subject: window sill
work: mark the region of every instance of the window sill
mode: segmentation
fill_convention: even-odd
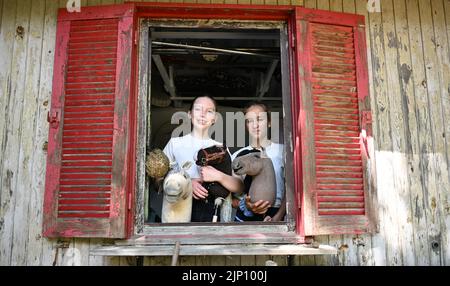
[[[145,225],[144,232],[129,240],[115,242],[118,245],[127,245],[168,244],[172,245],[179,241],[182,244],[237,244],[266,243],[296,244],[305,242],[303,238],[297,235],[294,231],[290,231],[288,225],[284,223],[277,224],[273,223],[264,224],[258,223],[253,223],[237,224],[233,223],[205,224],[200,224],[194,225],[192,222],[188,227],[184,224],[161,224],[153,226]]]
[[[91,250],[91,255],[108,256],[173,256],[177,241],[180,245],[179,255],[302,255],[337,255],[337,249],[327,245],[318,245],[314,243],[306,244],[304,238],[289,230],[287,224],[279,224],[229,225],[225,224],[213,225],[184,225],[180,224],[166,225],[146,226],[143,233],[131,239],[115,241],[115,245],[103,246]]]
[[[310,245],[296,244],[230,244],[226,245],[180,245],[179,250],[179,256],[186,256],[213,255],[337,255],[337,249],[331,246],[325,245],[319,245],[314,247]],[[160,245],[154,244],[152,245],[126,245],[104,246],[96,248],[90,251],[90,255],[101,256],[172,256],[175,252],[175,245]]]

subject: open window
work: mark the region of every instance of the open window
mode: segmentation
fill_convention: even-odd
[[[287,43],[287,36],[279,36],[287,31],[284,23],[235,23],[231,22],[218,24],[213,21],[201,28],[195,27],[188,27],[181,21],[177,24],[152,21],[146,21],[144,25],[149,31],[149,56],[151,60],[149,88],[150,95],[147,114],[141,115],[147,119],[147,148],[164,148],[171,137],[179,135],[180,123],[190,125],[189,119],[178,116],[179,112],[187,112],[192,101],[195,97],[206,93],[212,95],[217,100],[219,117],[212,129],[212,138],[219,142],[225,142],[231,154],[250,144],[243,117],[244,107],[250,102],[260,101],[268,106],[271,116],[271,127],[268,131],[272,143],[284,144],[284,126],[283,110],[289,109],[289,103],[283,102],[282,78],[288,76],[288,70],[282,70],[281,57],[287,62],[286,50],[281,51],[280,46]],[[145,196],[148,200],[146,222],[160,222],[163,193],[157,190],[151,179],[148,191]],[[286,160],[283,149],[280,160]],[[289,169],[293,164],[287,163]],[[292,184],[292,180],[285,183]],[[293,162],[288,158],[287,162]]]
[[[180,238],[180,234],[201,232],[211,244],[221,237],[231,243],[297,243],[312,235],[368,232],[376,229],[373,149],[371,145],[371,122],[368,88],[364,20],[362,16],[285,6],[236,7],[224,5],[225,9],[193,4],[182,5],[164,4],[157,6],[141,3],[83,8],[83,12],[71,14],[63,10],[59,12],[51,110],[48,117],[50,124],[44,210],[44,235],[48,237],[102,237],[125,238],[133,235],[172,234],[172,240],[161,236],[155,242],[165,244]],[[246,102],[253,99],[265,101],[274,112],[279,112],[279,142],[284,144],[285,180],[287,199],[287,215],[284,223],[265,225],[157,225],[158,200],[145,175],[145,153],[153,147],[164,147],[175,125],[168,124],[174,110],[187,110],[186,101],[190,101],[199,91],[212,93],[218,100],[220,112],[241,110]],[[239,148],[236,136],[227,145]],[[225,234],[248,234],[223,238]]]

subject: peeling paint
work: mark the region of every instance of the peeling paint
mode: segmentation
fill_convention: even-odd
[[[9,195],[12,196],[13,192],[11,187],[11,183],[14,173],[10,170],[9,169],[6,171],[5,188],[8,189],[9,189]]]
[[[406,64],[402,64],[402,66],[400,68],[400,72],[401,76],[404,81],[405,84],[408,84],[409,80],[411,76],[412,70],[410,66]]]
[[[415,198],[415,210],[414,215],[418,220],[422,219],[423,215],[422,211],[422,207],[420,206],[419,205],[419,198],[417,195]]]
[[[391,48],[398,48],[399,44],[399,41],[397,37],[393,32],[389,32],[387,36],[388,36],[388,47]]]
[[[421,83],[421,84],[426,90],[427,86],[427,81],[424,79]]]
[[[436,199],[437,198],[433,197],[431,199],[431,207],[434,211],[436,208],[437,203],[436,205]]]
[[[24,38],[24,36],[25,30],[23,26],[18,26],[16,29],[16,37],[18,37],[22,39]]]

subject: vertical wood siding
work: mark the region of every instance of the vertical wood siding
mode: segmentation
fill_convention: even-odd
[[[264,4],[293,4],[318,9],[360,14],[366,16],[367,54],[368,58],[371,104],[374,121],[373,130],[375,145],[380,233],[372,235],[341,235],[316,237],[317,241],[335,246],[340,250],[337,256],[216,256],[180,257],[180,265],[263,265],[268,258],[286,266],[289,261],[295,265],[450,265],[450,176],[449,167],[450,149],[448,141],[450,137],[450,30],[450,0],[381,0],[381,13],[367,13],[366,0],[184,0],[191,3]],[[135,265],[137,259],[127,258],[89,256],[89,250],[99,245],[113,242],[107,239],[46,239],[41,237],[43,196],[45,179],[46,147],[48,132],[46,117],[50,102],[54,55],[57,9],[65,6],[67,0],[22,0],[12,1],[0,0],[0,246],[0,265]],[[170,265],[170,257],[145,257],[143,265]],[[121,4],[124,0],[81,0],[82,6]],[[184,2],[167,0],[159,2]]]

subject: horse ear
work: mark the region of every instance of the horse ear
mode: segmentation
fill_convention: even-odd
[[[186,171],[187,170],[192,166],[192,162],[191,161],[187,161],[182,164],[182,169]]]
[[[170,170],[174,170],[176,168],[177,164],[177,162],[173,161],[171,163],[170,161],[169,168]]]

